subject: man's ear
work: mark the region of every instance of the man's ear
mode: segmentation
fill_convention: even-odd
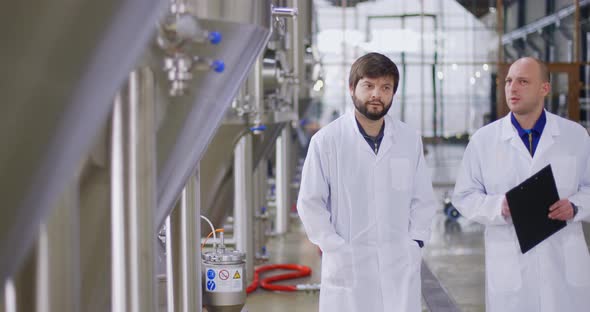
[[[351,85],[349,85],[349,90],[350,96],[354,96],[354,87]]]
[[[551,86],[549,82],[544,82],[541,87],[542,93],[543,91],[543,96],[547,96],[551,91]]]

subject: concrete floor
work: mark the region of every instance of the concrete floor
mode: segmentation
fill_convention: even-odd
[[[271,263],[289,263],[300,264],[308,266],[312,269],[312,275],[309,277],[291,281],[287,281],[283,284],[297,284],[320,283],[320,268],[321,258],[317,247],[308,241],[298,222],[295,222],[295,230],[283,236],[272,238],[269,243],[269,247]],[[318,311],[319,296],[319,292],[270,292],[259,288],[259,289],[247,297],[246,305],[243,311],[256,312],[277,312]],[[270,275],[278,273],[267,273]]]
[[[431,168],[435,192],[440,200],[440,209],[433,220],[431,241],[424,251],[424,260],[462,312],[485,312],[484,287],[484,265],[483,226],[470,222],[463,218],[453,221],[449,220],[443,213],[443,198],[452,191],[455,174],[460,163],[464,147],[460,145],[449,145],[445,146],[428,146],[427,161]],[[307,240],[298,220],[292,220],[292,231],[284,236],[272,238],[269,245],[271,263],[297,263],[312,267],[312,277],[289,283],[320,283],[320,263],[321,259],[316,247]],[[258,312],[268,312],[317,311],[319,296],[317,292],[313,293],[298,292],[294,293],[274,293],[260,289],[248,296],[246,306],[243,311]],[[586,240],[590,241],[590,225],[585,224]]]

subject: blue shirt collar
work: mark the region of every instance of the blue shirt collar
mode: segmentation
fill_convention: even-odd
[[[383,122],[382,126],[378,135],[374,138],[368,135],[355,117],[355,120],[359,129],[360,132],[365,139],[369,139],[380,142],[384,136],[385,120],[383,120]]]
[[[523,129],[518,122],[515,117],[514,114],[511,114],[511,121],[514,126],[518,132],[519,136],[521,137],[528,134],[528,133],[532,131],[534,133],[540,136],[542,134],[544,127],[546,123],[546,117],[545,110],[543,110],[540,116],[534,125],[532,129]]]

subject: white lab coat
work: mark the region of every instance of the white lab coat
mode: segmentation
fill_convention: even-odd
[[[325,127],[312,137],[303,170],[298,202],[298,210],[309,239],[323,250],[320,298],[320,312],[396,311],[411,312],[421,310],[421,296],[420,275],[421,251],[414,239],[428,241],[435,203],[430,177],[424,160],[421,139],[415,130],[389,116],[385,116],[384,136],[377,156],[361,135],[352,112],[342,116]]]
[[[465,217],[485,225],[486,297],[486,311],[491,312],[523,312],[590,311],[590,259],[580,221],[590,216],[590,140],[586,131],[580,125],[550,113],[546,112],[546,124],[533,158],[529,153],[510,120],[510,115],[480,129],[474,134],[466,149],[461,169],[456,184],[452,203]],[[567,198],[580,209],[573,221],[569,221],[567,226],[523,255],[520,250],[515,231],[510,219],[506,220],[501,216],[501,205],[506,192],[547,165],[551,164],[560,198]]]

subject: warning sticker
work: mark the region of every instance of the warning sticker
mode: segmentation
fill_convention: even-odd
[[[214,279],[215,277],[215,271],[213,269],[209,269],[207,272],[207,275],[208,279]]]
[[[238,292],[243,290],[243,284],[242,275],[243,273],[242,268],[218,268],[220,269],[212,268],[208,268],[206,276],[206,291],[211,292]]]
[[[219,271],[219,276],[221,280],[227,280],[229,277],[229,272],[227,270],[223,269]]]
[[[208,280],[207,283],[207,290],[212,291],[214,291],[216,289],[216,285],[214,281],[210,280]]]

